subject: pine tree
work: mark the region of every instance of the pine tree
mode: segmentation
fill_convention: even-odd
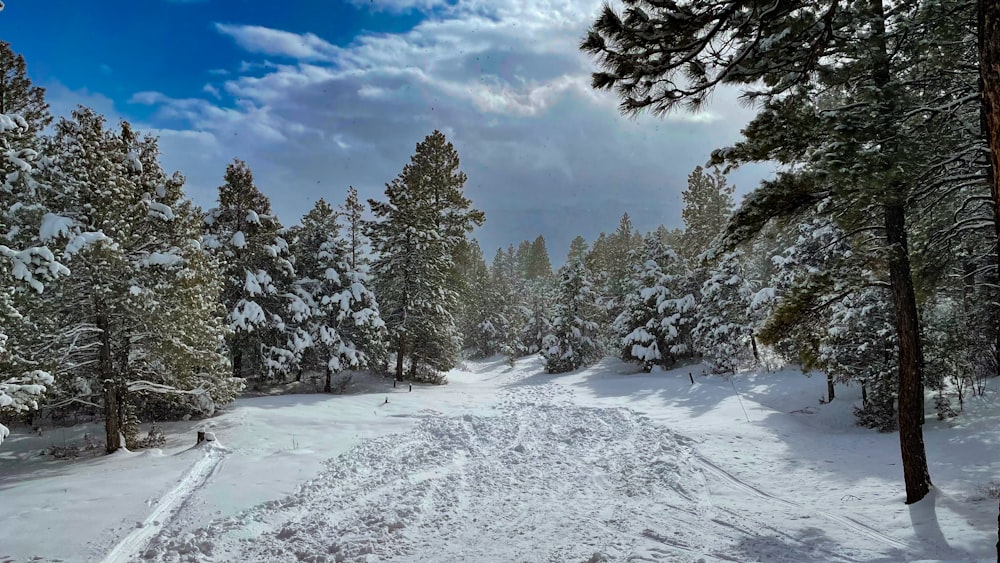
[[[540,352],[544,346],[544,339],[553,330],[552,323],[555,313],[555,307],[559,292],[558,280],[553,277],[539,278],[526,281],[526,301],[522,310],[525,320],[520,341],[522,349],[527,353],[532,354]]]
[[[0,412],[22,412],[38,408],[39,398],[53,382],[53,375],[30,359],[27,350],[31,325],[22,313],[24,300],[43,299],[44,283],[69,273],[46,245],[47,238],[39,229],[47,211],[42,204],[39,190],[45,189],[36,179],[37,153],[32,149],[37,144],[29,122],[18,110],[15,104],[11,103],[0,110],[0,175],[4,180],[0,187],[0,232],[6,233],[6,244],[0,244]],[[8,91],[10,81],[30,90],[30,82],[24,74],[23,59],[18,58],[21,68],[3,71],[0,87]],[[0,42],[0,65],[11,58],[8,44]],[[47,117],[47,108],[38,89],[41,114]],[[8,434],[8,429],[0,423],[0,444]]]
[[[18,145],[35,147],[38,141],[38,136],[53,120],[44,97],[44,89],[33,84],[27,74],[27,66],[23,56],[14,52],[8,42],[0,41],[0,115],[19,116],[25,122],[15,129],[7,128],[5,135]]]
[[[137,218],[127,239],[120,235],[115,241],[135,249],[129,256],[132,274],[129,290],[139,311],[129,335],[131,377],[122,400],[135,407],[137,416],[161,419],[195,414],[212,415],[216,406],[232,402],[243,387],[243,381],[232,378],[230,363],[221,352],[227,332],[218,298],[222,288],[222,281],[213,262],[200,250],[202,211],[185,198],[183,191],[184,178],[178,172],[168,177],[159,164],[159,149],[156,139],[150,136],[139,137],[126,122],[121,122],[121,138],[127,151],[126,158],[144,216]]]
[[[441,132],[435,131],[416,146],[416,152],[399,176],[386,186],[387,202],[368,200],[376,220],[369,227],[379,257],[373,263],[377,289],[385,321],[390,331],[396,355],[396,378],[403,379],[404,358],[410,357],[410,378],[420,375],[419,365],[438,371],[450,369],[457,360],[459,341],[454,318],[457,300],[454,251],[472,227],[483,222],[485,215],[471,207],[471,202],[461,193],[467,176],[459,170],[458,153]]]
[[[530,245],[527,254],[524,277],[528,280],[534,280],[542,278],[548,278],[552,276],[552,268],[544,237],[540,234]]]
[[[588,253],[589,247],[586,241],[582,236],[578,235],[571,241],[567,257],[566,264],[571,264],[577,262],[585,262]]]
[[[630,218],[626,212],[621,219],[617,230],[610,235],[601,234],[593,245],[585,261],[590,277],[600,295],[600,302],[610,319],[617,319],[625,310],[626,297],[632,290],[632,274],[635,267],[641,264],[643,241],[641,236],[633,229]],[[618,334],[614,334],[614,326],[602,327],[602,347],[617,347]]]
[[[501,321],[498,330],[500,343],[498,351],[512,360],[529,352],[520,339],[527,323],[525,302],[529,284],[523,278],[517,264],[517,255],[511,245],[507,252],[498,249],[490,268],[489,274],[490,284],[495,301],[492,308],[499,312],[495,316]]]
[[[907,203],[924,170],[922,155],[909,150],[906,140],[926,138],[928,128],[949,128],[948,120],[918,110],[928,107],[960,107],[969,96],[960,89],[928,89],[924,86],[950,74],[960,61],[944,66],[922,55],[939,40],[942,19],[923,17],[944,5],[916,3],[897,5],[878,0],[856,3],[792,1],[779,6],[756,0],[735,11],[722,0],[679,4],[637,0],[629,3],[623,16],[607,5],[580,47],[596,56],[604,71],[593,74],[593,87],[617,90],[624,113],[635,113],[647,109],[660,114],[682,106],[698,109],[719,83],[742,84],[747,99],[764,101],[764,109],[744,133],[753,142],[716,156],[731,163],[772,160],[788,164],[792,168],[759,188],[763,195],[744,204],[757,219],[790,214],[824,199],[853,218],[877,217],[885,235],[882,258],[888,273],[899,345],[899,426],[907,504],[917,502],[927,494],[931,485],[922,436],[923,380],[920,331],[907,236]],[[972,15],[958,13],[944,21],[959,21]],[[808,163],[812,169],[808,174],[797,168]],[[817,111],[802,112],[818,103]]]
[[[621,356],[623,360],[638,363],[644,371],[649,372],[655,364],[667,368],[681,357],[690,354],[690,333],[695,319],[696,303],[694,295],[686,291],[681,260],[677,254],[654,237],[646,239],[643,255],[644,262],[633,267],[633,276],[630,282],[630,291],[624,299],[624,309],[616,318],[614,327],[620,339]]]
[[[548,373],[565,373],[593,363],[602,356],[597,339],[601,314],[597,301],[597,295],[593,290],[582,259],[578,259],[562,267],[560,274],[560,289],[550,332],[544,337],[541,352]]]
[[[742,261],[742,251],[733,251],[723,255],[710,271],[709,276],[702,286],[699,302],[697,323],[694,329],[694,338],[700,351],[711,360],[716,373],[736,373],[737,369],[752,357],[752,326],[747,311],[752,302],[753,291],[745,276]]]
[[[336,211],[321,198],[304,218],[298,230],[294,248],[297,278],[293,284],[292,313],[290,320],[298,329],[298,341],[302,343],[304,368],[321,369],[325,375],[324,392],[331,392],[333,376],[348,368],[362,369],[373,366],[383,355],[382,335],[384,326],[374,294],[366,288],[367,276],[355,268],[361,262],[349,246],[360,242],[349,234],[342,237]]]
[[[236,159],[226,168],[225,182],[219,189],[219,206],[206,212],[203,240],[204,249],[222,266],[224,281],[222,300],[227,312],[226,321],[231,331],[226,343],[235,377],[283,377],[297,370],[304,343],[295,338],[295,330],[289,330],[285,323],[290,302],[286,292],[294,275],[294,268],[289,259],[288,243],[281,235],[282,226],[271,213],[270,201],[255,185],[252,172],[245,162]]]
[[[359,199],[357,190],[351,185],[345,202],[340,206],[339,212],[345,223],[343,236],[348,252],[347,258],[350,269],[365,275],[370,274],[371,242],[365,233],[365,223],[363,216],[365,208]]]
[[[345,246],[347,262],[344,270],[351,287],[358,283],[365,288],[363,293],[374,288],[371,269],[372,243],[365,232],[367,228],[363,215],[365,209],[358,197],[357,189],[350,187],[347,198],[340,208],[340,215],[344,221],[341,240]],[[359,313],[365,309],[354,310],[355,323],[350,330],[352,340],[359,350],[363,352],[367,361],[365,365],[368,369],[384,369],[388,354],[387,332],[373,293],[371,310],[378,313],[377,322],[374,318],[365,323],[365,315]]]
[[[156,139],[138,137],[124,121],[119,134],[105,129],[105,118],[83,107],[73,113],[73,119],[60,121],[48,150],[54,155],[48,181],[54,186],[46,206],[53,211],[47,231],[69,241],[64,255],[74,274],[54,284],[52,296],[35,314],[41,348],[60,360],[60,392],[70,400],[98,394],[103,402],[108,452],[137,445],[137,423],[140,416],[177,408],[210,415],[217,403],[231,401],[242,384],[229,378],[227,364],[218,351],[224,329],[213,310],[215,279],[212,267],[200,254],[197,210],[182,198],[182,176],[167,177],[159,167]],[[86,247],[87,237],[73,233],[73,228],[97,234]]]
[[[476,240],[469,241],[461,240],[455,251],[456,261],[455,266],[461,281],[457,284],[459,305],[456,323],[463,340],[463,347],[477,357],[488,357],[498,353],[502,340],[502,335],[507,321],[503,318],[498,296],[494,288],[480,246]]]
[[[725,225],[734,209],[733,194],[736,186],[729,185],[721,170],[716,167],[708,174],[700,165],[688,176],[688,187],[682,194],[684,204],[682,215],[685,226],[681,248],[687,259],[692,260],[710,248],[711,244],[720,233],[720,226]]]

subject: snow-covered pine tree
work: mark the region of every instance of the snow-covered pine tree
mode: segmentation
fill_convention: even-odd
[[[830,307],[829,321],[818,348],[817,366],[831,374],[835,380],[844,381],[850,379],[860,381],[863,392],[862,407],[855,410],[859,424],[882,431],[891,431],[897,429],[898,357],[898,347],[890,302],[885,288],[872,285],[863,288],[834,302]]]
[[[44,243],[39,229],[47,212],[37,191],[44,189],[36,180],[37,152],[37,131],[51,120],[40,88],[33,87],[27,77],[23,58],[13,54],[7,43],[0,42],[0,93],[0,128],[0,221],[0,293],[0,411],[18,413],[38,408],[38,399],[54,381],[51,372],[28,352],[29,344],[34,337],[33,324],[24,316],[24,302],[43,299],[44,282],[69,273]],[[8,429],[0,423],[0,444],[8,434]]]
[[[346,258],[350,269],[366,276],[370,274],[371,255],[372,251],[371,241],[365,233],[366,228],[363,217],[365,209],[359,198],[358,191],[351,185],[348,190],[348,194],[344,202],[339,208],[339,214],[345,223],[342,232],[342,238],[346,248]]]
[[[357,190],[349,186],[348,195],[338,211],[343,223],[340,239],[345,247],[346,267],[345,265],[346,278],[352,286],[359,284],[365,288],[365,292],[373,291],[373,283],[371,264],[373,250],[371,241],[366,234],[367,227],[363,216],[365,208],[359,199]],[[356,347],[363,352],[366,360],[364,368],[384,370],[388,356],[388,334],[379,308],[372,306],[371,310],[378,313],[378,320],[365,318],[361,313],[365,308],[353,309],[356,315],[354,327],[345,327]],[[378,305],[373,293],[372,300],[373,305]]]
[[[454,266],[454,250],[472,227],[483,222],[484,215],[471,207],[471,202],[462,193],[466,177],[460,170],[457,151],[441,132],[435,131],[416,146],[416,152],[397,178],[386,186],[387,202],[368,200],[376,221],[370,223],[370,233],[379,256],[373,264],[376,291],[382,306],[383,317],[390,331],[396,358],[396,377],[402,379],[405,358],[410,360],[409,377],[423,377],[420,366],[439,372],[452,368],[457,361],[459,341],[454,318],[457,302]],[[429,377],[438,381],[439,376],[435,374]]]
[[[535,354],[541,350],[544,338],[551,330],[551,321],[558,288],[558,283],[552,273],[552,268],[544,237],[540,235],[532,242],[525,241],[518,250],[518,255],[524,258],[518,261],[524,282],[523,300],[520,315],[523,319],[520,329],[518,348],[525,354]]]
[[[490,282],[496,301],[494,308],[499,311],[498,318],[502,319],[503,323],[499,330],[500,334],[499,352],[512,360],[528,352],[522,345],[521,336],[527,321],[525,313],[525,294],[527,290],[527,283],[521,275],[513,245],[505,252],[501,249],[497,250],[489,271]]]
[[[384,327],[374,295],[366,286],[367,277],[350,265],[361,262],[356,257],[352,257],[351,238],[342,235],[336,211],[321,198],[311,211],[304,216],[294,244],[297,278],[293,286],[291,322],[301,331],[298,339],[303,342],[304,368],[319,369],[325,374],[324,392],[332,392],[332,376],[348,368],[361,369],[370,367],[373,357],[377,360],[381,350],[379,345]]]
[[[567,255],[566,264],[571,264],[578,261],[585,264],[585,263],[590,247],[582,235],[578,235],[572,239],[569,248]]]
[[[462,279],[460,285],[457,324],[463,339],[463,346],[473,357],[486,358],[499,353],[504,343],[508,328],[508,322],[502,297],[485,263],[481,248],[476,240],[460,242],[456,255],[456,267]]]
[[[290,337],[284,318],[289,315],[289,301],[282,290],[288,287],[294,274],[287,243],[281,234],[281,225],[271,213],[270,201],[255,185],[252,172],[245,162],[235,159],[227,168],[224,183],[219,189],[219,206],[206,212],[202,244],[211,257],[219,262],[224,278],[223,303],[227,312],[226,320],[231,332],[226,342],[235,377],[284,377],[297,370],[296,362],[300,356],[302,343]]]
[[[851,260],[853,253],[846,234],[828,217],[818,215],[801,219],[794,227],[794,235],[787,233],[791,239],[787,247],[770,257],[774,270],[771,280],[775,299],[758,333],[762,343],[770,346],[786,359],[799,362],[805,370],[817,368],[818,346],[826,334],[826,326],[830,316],[829,308],[839,295],[847,294],[854,283],[863,278],[857,276],[857,269]],[[835,399],[834,374],[827,372],[828,386],[826,401]]]
[[[229,361],[222,351],[227,330],[223,320],[224,311],[219,300],[223,282],[213,261],[201,251],[202,211],[185,198],[183,191],[184,177],[178,173],[168,176],[160,166],[158,145],[155,138],[148,136],[139,138],[124,121],[121,137],[126,149],[144,218],[135,222],[127,243],[136,249],[129,257],[132,270],[130,293],[142,314],[137,315],[129,337],[131,352],[130,379],[126,388],[128,404],[135,406],[137,415],[142,418],[179,418],[186,415],[212,415],[217,405],[231,403],[243,386],[242,380],[233,378]]]
[[[210,415],[217,402],[231,401],[242,384],[229,378],[226,361],[218,352],[224,328],[216,318],[213,269],[200,255],[197,210],[183,199],[179,174],[168,179],[159,166],[157,142],[152,137],[139,138],[124,121],[119,134],[106,129],[104,117],[82,107],[56,125],[56,134],[47,148],[54,159],[46,178],[53,188],[47,203],[49,236],[70,240],[64,256],[74,273],[53,285],[53,293],[34,315],[42,339],[38,346],[57,359],[61,375],[57,395],[66,402],[103,403],[108,452],[136,444],[138,416],[172,406]],[[97,233],[96,243],[80,248],[75,230]]]
[[[738,367],[751,359],[753,349],[751,320],[747,313],[752,301],[754,293],[745,275],[742,263],[742,251],[736,250],[722,254],[709,271],[708,278],[702,285],[698,306],[697,322],[694,328],[694,340],[698,349],[712,362],[714,371],[718,373],[736,373]]]
[[[39,136],[52,120],[48,104],[45,100],[44,88],[34,85],[28,76],[26,62],[22,55],[14,52],[10,43],[0,40],[0,115],[19,116],[23,123],[16,129],[6,129],[6,134],[12,146],[38,148]]]
[[[626,361],[638,363],[644,371],[649,372],[655,364],[667,368],[680,357],[690,354],[691,331],[695,322],[696,304],[694,294],[686,291],[683,264],[680,257],[670,248],[664,245],[655,237],[647,237],[641,255],[645,262],[634,266],[629,292],[624,299],[624,309],[616,318],[613,326],[620,338],[621,358]]]
[[[599,321],[602,317],[603,313],[598,303],[598,297],[587,276],[587,272],[581,257],[565,265],[560,272],[560,288],[550,332],[544,337],[541,352],[547,373],[565,373],[593,363],[602,357],[598,341]]]
[[[540,352],[544,345],[544,339],[552,330],[552,320],[555,314],[555,306],[559,292],[559,282],[554,276],[547,276],[526,281],[526,302],[523,306],[522,311],[525,321],[520,337],[521,346],[527,354],[534,354]]]

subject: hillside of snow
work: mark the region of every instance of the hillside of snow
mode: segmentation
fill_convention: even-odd
[[[855,427],[851,411],[860,391],[841,387],[834,402],[820,405],[826,381],[791,370],[741,374],[731,379],[700,375],[700,367],[642,374],[613,359],[560,377],[544,374],[538,359],[525,359],[511,368],[503,361],[471,362],[449,374],[449,385],[393,388],[381,380],[360,393],[344,395],[287,395],[246,398],[215,419],[162,424],[169,441],[163,449],[62,461],[39,455],[44,448],[81,442],[85,433],[100,435],[100,427],[83,425],[35,434],[16,430],[0,451],[0,561],[559,561],[970,561],[995,559],[997,503],[980,491],[1000,474],[996,455],[1000,410],[995,379],[987,396],[970,399],[962,417],[941,423],[929,409],[925,431],[934,493],[916,505],[905,506],[897,436]],[[214,431],[218,441],[193,445],[196,429]]]

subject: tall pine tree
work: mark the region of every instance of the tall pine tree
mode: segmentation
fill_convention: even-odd
[[[368,200],[376,219],[369,227],[378,257],[373,264],[377,292],[396,355],[396,378],[404,378],[404,360],[410,358],[410,378],[421,374],[420,365],[439,372],[449,369],[457,362],[459,342],[454,316],[457,306],[457,294],[454,252],[468,231],[485,220],[482,212],[475,210],[463,193],[466,176],[460,171],[458,153],[442,132],[435,131],[416,146],[416,152],[397,178],[386,186],[387,201]]]

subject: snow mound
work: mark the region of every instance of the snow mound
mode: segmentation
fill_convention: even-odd
[[[590,560],[617,560],[634,551],[638,542],[675,554],[687,552],[671,548],[679,516],[703,513],[709,502],[704,478],[685,441],[629,410],[522,404],[494,417],[465,416],[453,418],[434,417],[422,420],[412,432],[369,440],[329,463],[327,471],[290,496],[150,547],[145,556],[154,560],[401,561]],[[704,529],[705,519],[693,518]]]

